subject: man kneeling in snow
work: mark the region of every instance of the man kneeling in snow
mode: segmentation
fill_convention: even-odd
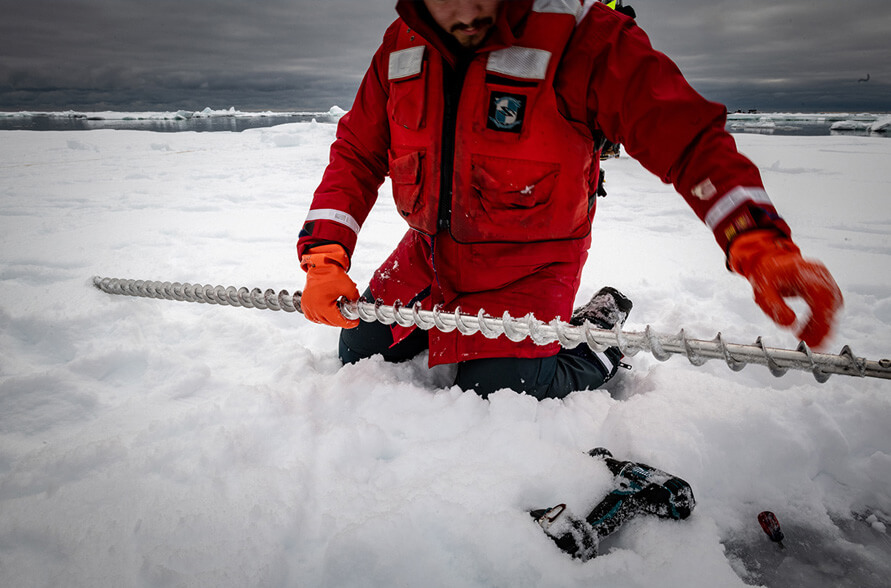
[[[725,108],[697,95],[671,60],[652,48],[645,33],[628,17],[591,0],[398,0],[398,18],[386,32],[349,112],[340,120],[329,163],[300,234],[298,250],[307,278],[301,304],[307,318],[341,328],[340,357],[347,363],[378,354],[391,361],[406,360],[429,348],[429,365],[457,363],[457,385],[484,395],[504,387],[546,399],[600,386],[617,372],[622,355],[615,347],[600,355],[583,346],[570,350],[548,345],[406,328],[344,319],[336,303],[341,297],[356,301],[360,294],[347,272],[359,232],[387,175],[391,179],[396,207],[410,228],[392,254],[375,273],[364,297],[378,301],[475,313],[482,308],[491,316],[532,314],[543,322],[564,316],[577,325],[587,320],[604,329],[623,322],[632,306],[629,299],[611,287],[600,290],[589,303],[572,312],[589,246],[599,170],[598,146],[603,138],[618,144],[664,181],[671,182],[727,253],[728,267],[753,283],[756,302],[779,325],[791,325],[796,317],[782,297],[801,296],[811,306],[811,316],[799,337],[816,347],[829,332],[843,296],[823,264],[804,260],[763,187],[757,168],[739,152],[725,129]],[[595,255],[616,255],[617,251],[596,251]]]

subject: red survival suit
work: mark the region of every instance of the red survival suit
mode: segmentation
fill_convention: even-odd
[[[314,198],[298,243],[299,255],[316,244],[337,242],[352,254],[358,233],[387,174],[391,179],[395,203],[411,229],[370,281],[373,296],[387,304],[400,302],[474,313],[483,308],[492,316],[533,314],[541,320],[569,319],[589,247],[599,161],[595,154],[597,139],[602,133],[666,182],[672,182],[724,248],[737,232],[759,226],[789,232],[768,199],[755,165],[738,153],[732,138],[724,130],[726,108],[699,97],[668,58],[654,50],[634,21],[598,3],[583,7],[577,0],[515,0],[503,2],[494,28],[483,45],[467,56],[437,30],[420,2],[398,1],[399,19],[389,27],[364,79],[352,109],[340,121],[329,164]],[[487,357],[543,357],[555,354],[560,346],[430,331],[430,365]],[[410,332],[394,326],[396,342]]]

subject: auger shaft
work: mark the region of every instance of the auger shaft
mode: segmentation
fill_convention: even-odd
[[[819,382],[825,382],[831,374],[891,379],[891,359],[875,361],[855,356],[847,345],[839,354],[815,353],[803,342],[794,350],[764,346],[760,337],[751,345],[724,342],[720,333],[712,340],[690,339],[682,330],[675,336],[656,334],[648,325],[643,332],[598,329],[589,323],[578,327],[561,321],[542,322],[529,315],[519,318],[512,317],[506,312],[500,318],[487,315],[482,309],[475,315],[462,313],[459,308],[452,311],[444,311],[437,307],[431,310],[402,306],[399,302],[389,305],[361,301],[344,303],[340,309],[346,318],[417,327],[427,330],[434,328],[444,332],[457,330],[464,335],[479,333],[490,339],[503,335],[514,342],[529,338],[537,344],[560,343],[563,347],[572,348],[584,343],[597,352],[616,346],[628,357],[644,350],[663,362],[673,355],[684,355],[693,365],[700,366],[710,359],[722,359],[735,372],[750,364],[764,365],[778,378],[790,369],[810,371]],[[98,289],[111,294],[295,312],[301,312],[299,291],[292,295],[286,290],[279,291],[192,284],[93,277],[93,283]]]

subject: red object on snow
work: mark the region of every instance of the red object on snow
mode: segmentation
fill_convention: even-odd
[[[784,538],[784,534],[781,530],[778,520],[773,512],[767,511],[763,511],[758,516],[758,521],[765,533],[769,536],[770,540],[779,544],[781,548],[783,547],[782,542]]]

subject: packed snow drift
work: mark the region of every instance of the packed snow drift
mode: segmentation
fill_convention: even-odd
[[[293,314],[113,296],[91,287],[92,275],[294,290],[304,285],[294,246],[336,128],[329,124],[299,123],[237,133],[113,131],[0,133],[0,584],[4,586],[529,586],[886,586],[891,575],[891,382],[838,376],[821,385],[807,371],[776,378],[759,365],[735,372],[716,360],[697,368],[678,356],[664,363],[642,354],[626,359],[634,367],[604,390],[575,392],[564,400],[539,401],[504,389],[487,399],[452,388],[449,368],[427,369],[424,357],[395,366],[374,358],[343,368],[334,353],[338,332]],[[591,255],[578,298],[584,302],[604,283],[617,287],[635,301],[626,328],[712,338],[719,330],[726,341],[795,348],[795,335],[777,328],[755,306],[748,283],[725,270],[723,254],[678,195],[624,155],[605,162],[608,196],[599,200]],[[876,359],[891,357],[891,142],[881,138],[737,135],[739,147],[759,165],[772,198],[791,225],[805,256],[819,258],[832,270],[845,295],[846,307],[826,352],[850,346],[855,355]],[[527,513],[565,501],[577,514],[593,507],[608,489],[608,470],[585,453],[597,445],[680,476],[691,483],[699,505],[688,520],[677,522],[639,517],[603,543],[598,557],[582,565],[557,549]],[[385,185],[354,253],[351,276],[363,287],[405,230]],[[762,532],[755,517],[766,509],[776,514],[785,534],[783,551]]]

